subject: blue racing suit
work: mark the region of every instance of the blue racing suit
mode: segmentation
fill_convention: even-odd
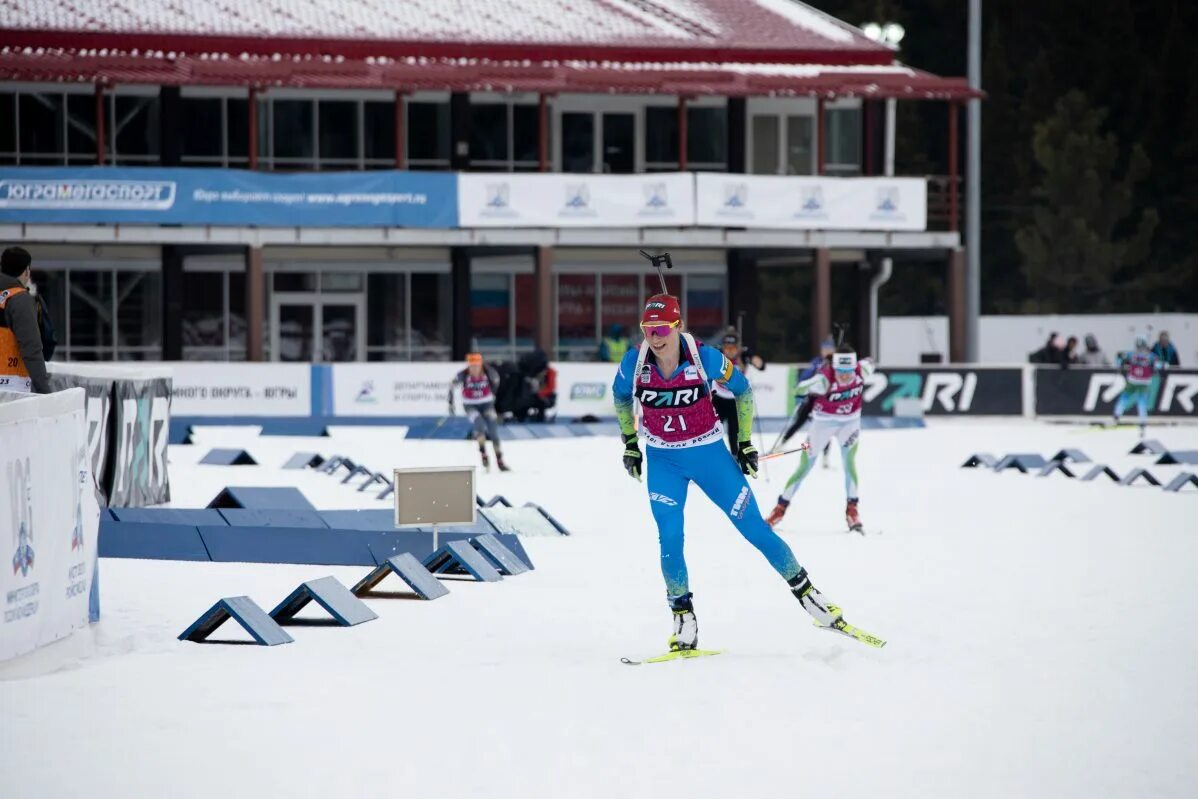
[[[752,396],[748,380],[717,350],[697,344],[684,335],[679,366],[671,376],[662,375],[647,347],[625,353],[613,384],[613,395],[623,434],[634,435],[633,398],[640,400],[645,431],[650,507],[658,527],[662,570],[669,602],[690,593],[684,551],[684,509],[690,482],[694,482],[728,517],[743,537],[763,554],[774,569],[787,581],[797,577],[801,568],[789,546],[766,523],[738,463],[723,444],[720,422],[711,405],[710,382],[721,381],[737,399],[740,430],[746,442],[752,428]]]

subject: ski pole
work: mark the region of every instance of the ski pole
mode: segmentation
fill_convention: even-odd
[[[780,452],[774,452],[759,456],[758,460],[759,462],[781,457],[803,451],[809,450],[810,446],[809,442],[804,442],[801,446]]]

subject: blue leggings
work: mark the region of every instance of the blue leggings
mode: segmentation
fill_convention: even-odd
[[[1134,402],[1137,408],[1140,425],[1146,424],[1148,412],[1149,387],[1129,383],[1117,399],[1114,410],[1114,415],[1117,419],[1121,417],[1128,406]]]
[[[684,449],[647,448],[648,486],[651,510],[658,526],[662,568],[668,600],[689,593],[688,574],[684,554],[684,511],[689,483],[693,481],[725,513],[745,539],[759,550],[779,574],[788,581],[799,573],[800,567],[790,548],[765,522],[746,480],[737,463],[720,440],[712,443]]]

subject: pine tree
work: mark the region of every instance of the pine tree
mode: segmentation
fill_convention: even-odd
[[[1135,277],[1134,270],[1147,260],[1159,218],[1155,209],[1149,207],[1133,219],[1135,187],[1149,172],[1149,161],[1140,145],[1133,146],[1121,178],[1116,175],[1121,150],[1115,134],[1103,131],[1107,110],[1093,107],[1084,93],[1074,90],[1060,98],[1052,115],[1036,127],[1033,143],[1034,158],[1041,171],[1030,222],[1016,232],[1016,243],[1034,300],[1025,303],[1025,311],[1059,312],[1078,311],[1109,311],[1147,287]]]

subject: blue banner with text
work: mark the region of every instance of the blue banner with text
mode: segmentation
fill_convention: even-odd
[[[453,228],[458,225],[457,175],[445,173],[385,171],[280,174],[215,168],[0,167],[0,222],[274,226]]]

